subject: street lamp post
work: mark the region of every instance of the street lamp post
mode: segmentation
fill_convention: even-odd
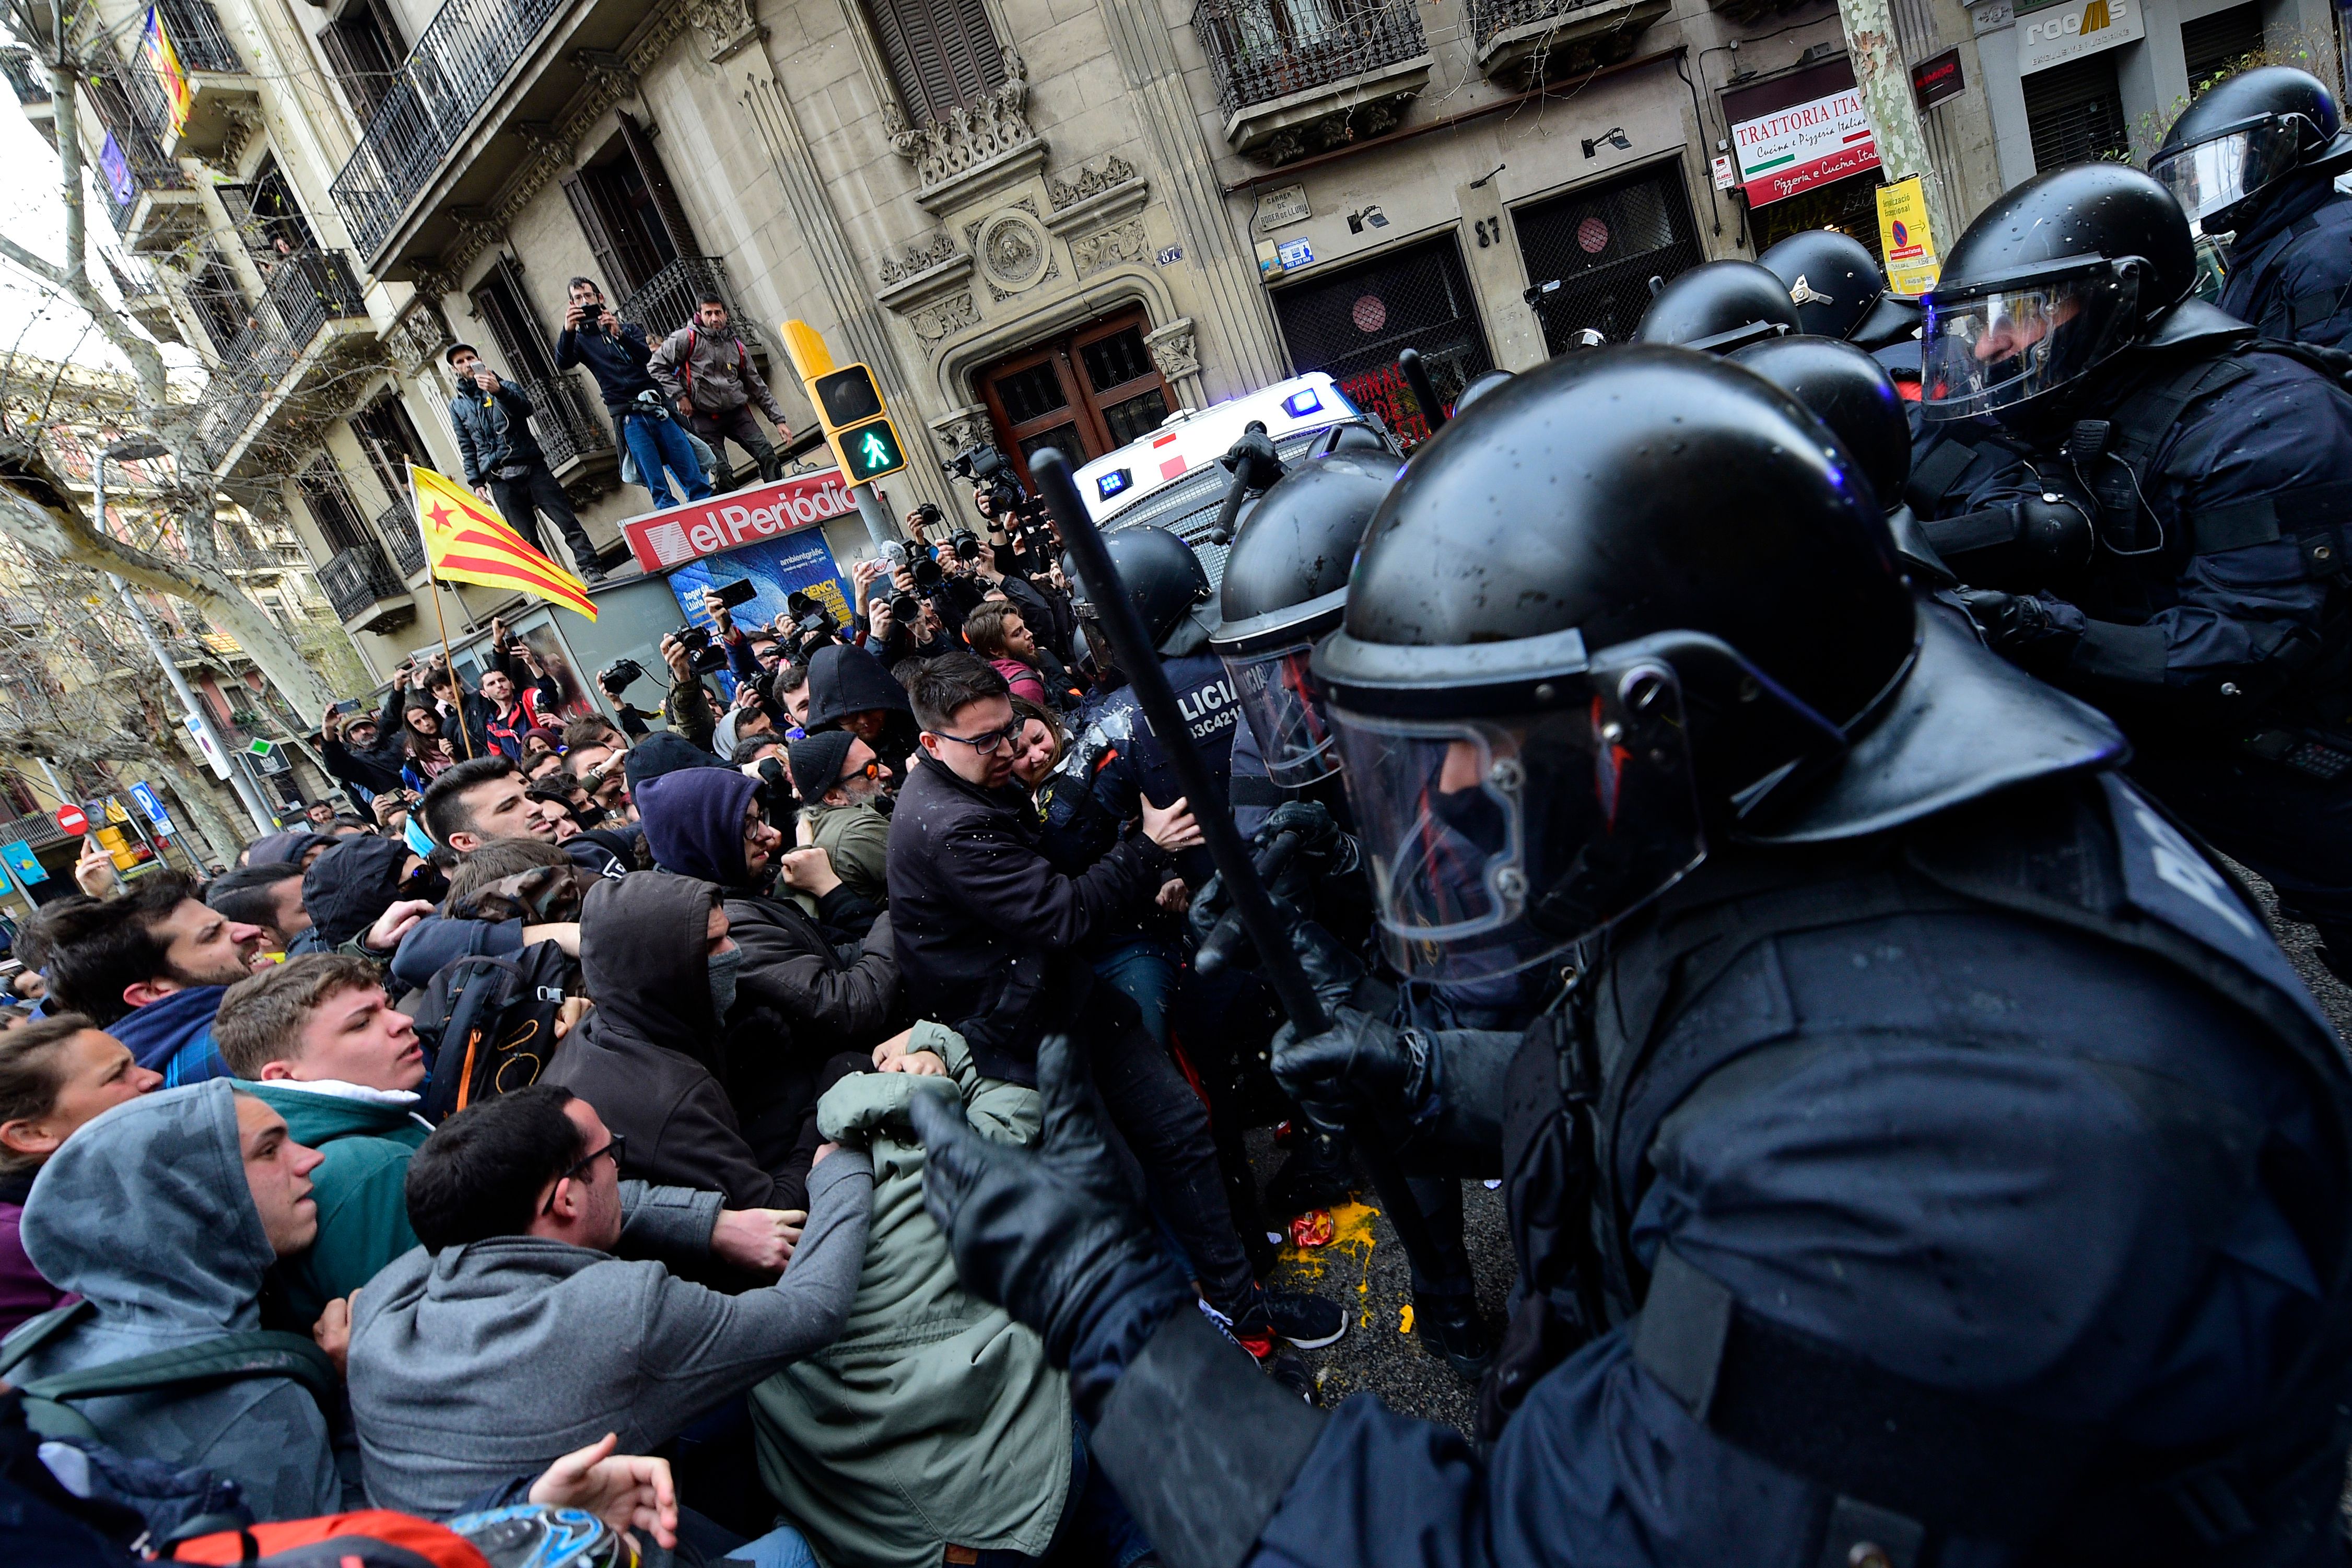
[[[228,781],[263,836],[278,830],[275,817],[248,776],[231,756],[206,708],[195,695],[176,661],[173,658],[131,586],[119,574],[107,574],[124,607],[178,698],[190,722],[195,727],[228,772]],[[109,458],[128,462],[168,456],[168,448],[153,441],[120,442],[101,449],[94,463],[94,508],[98,532],[107,534],[105,469]]]

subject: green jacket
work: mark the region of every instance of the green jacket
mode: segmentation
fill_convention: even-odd
[[[834,870],[851,890],[879,907],[887,908],[887,866],[890,820],[868,804],[845,806],[816,805],[808,812],[814,843],[826,850]]]
[[[391,1104],[274,1082],[239,1082],[236,1087],[261,1099],[285,1119],[292,1141],[323,1152],[323,1162],[310,1173],[319,1220],[318,1238],[310,1249],[277,1266],[289,1307],[300,1323],[314,1323],[326,1303],[366,1284],[385,1264],[419,1245],[404,1207],[404,1180],[410,1155],[426,1139],[428,1129],[413,1111],[415,1103]]]
[[[819,1126],[827,1139],[868,1148],[876,1173],[872,1214],[862,1272],[845,1330],[828,1350],[791,1365],[754,1388],[751,1397],[763,1483],[832,1568],[936,1568],[950,1546],[1044,1554],[1069,1499],[1073,1426],[1066,1374],[1047,1365],[1038,1336],[961,1286],[948,1244],[922,1205],[923,1151],[908,1129],[904,1109],[913,1094],[960,1086],[970,1121],[986,1137],[1025,1146],[1039,1134],[1039,1098],[1034,1090],[979,1076],[959,1036],[934,1023],[918,1024],[911,1049],[931,1049],[949,1062],[954,1079],[865,1072],[841,1080],[819,1102]]]

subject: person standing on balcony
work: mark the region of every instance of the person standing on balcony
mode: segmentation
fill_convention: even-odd
[[[471,344],[458,343],[447,350],[446,360],[459,382],[448,411],[464,465],[466,482],[484,500],[493,503],[513,530],[554,559],[537,518],[541,514],[554,522],[569,546],[580,578],[592,584],[604,580],[596,552],[527,423],[535,407],[521,388],[488,369]]]
[[[722,491],[733,489],[736,482],[721,440],[730,440],[754,461],[762,482],[772,482],[782,475],[782,460],[752,415],[750,405],[755,401],[773,424],[779,441],[789,442],[793,435],[787,417],[766,384],[752,365],[746,344],[730,325],[728,305],[716,295],[705,294],[698,302],[697,322],[670,334],[648,360],[647,370],[693,432],[712,448],[718,458],[718,488]]]
[[[688,501],[706,499],[713,492],[683,428],[671,418],[661,392],[646,367],[652,353],[643,325],[622,322],[606,302],[600,286],[592,279],[575,276],[569,284],[570,305],[555,351],[555,363],[562,370],[584,363],[597,382],[607,410],[656,510],[667,510],[678,504],[668,479],[674,474]]]

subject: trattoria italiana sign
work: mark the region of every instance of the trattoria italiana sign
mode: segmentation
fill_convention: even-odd
[[[1857,87],[1848,86],[1827,96],[1781,108],[1732,126],[1732,143],[1742,185],[1751,208],[1780,201],[1822,184],[1879,167],[1880,159]]]

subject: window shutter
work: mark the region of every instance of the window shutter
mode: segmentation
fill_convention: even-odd
[[[919,123],[943,119],[953,107],[971,103],[1005,80],[1002,55],[982,0],[873,0],[871,14],[886,56],[906,101],[910,118]]]
[[[562,176],[561,184],[594,257],[609,302],[616,304],[637,286],[624,268],[599,205],[596,194],[580,171]]]
[[[682,258],[699,254],[690,226],[647,130],[630,114],[622,110],[616,116],[624,144],[647,190],[674,252]]]
[[[548,339],[529,310],[519,270],[509,257],[500,255],[472,296],[478,316],[487,322],[506,361],[508,375],[520,382],[542,382],[553,378],[554,371]]]
[[[2044,172],[2124,151],[2128,145],[2128,128],[2118,87],[2114,51],[2106,51],[2028,74],[2021,84],[2036,170]]]

